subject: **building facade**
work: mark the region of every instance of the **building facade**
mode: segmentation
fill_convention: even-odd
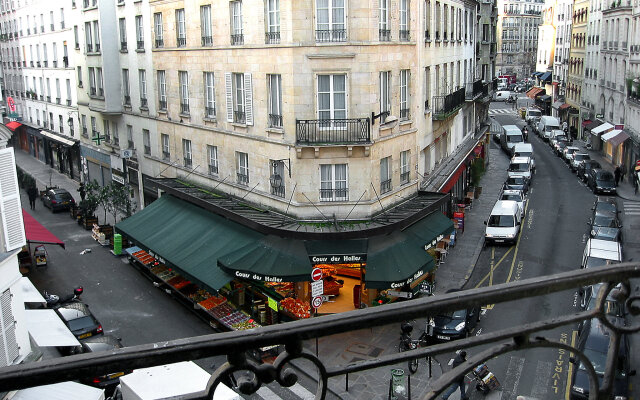
[[[500,0],[498,4],[499,17],[497,26],[498,48],[496,67],[498,75],[515,74],[520,77],[529,77],[536,69],[536,59],[538,39],[538,27],[542,21],[543,0],[526,1]]]
[[[576,136],[581,129],[581,121],[582,123],[581,111],[586,110],[586,105],[583,105],[583,100],[582,96],[583,92],[585,61],[585,51],[587,23],[590,5],[589,1],[577,0],[574,4],[572,16],[571,43],[571,47],[569,57],[569,63],[567,85],[566,102],[571,107],[568,112],[568,125],[572,135]]]
[[[553,68],[553,82],[557,87],[557,99],[564,99],[566,95],[566,89],[568,72],[569,58],[569,54],[571,46],[571,42],[570,38],[572,17],[573,1],[569,0],[557,0],[554,9],[554,23],[556,28],[554,57]]]

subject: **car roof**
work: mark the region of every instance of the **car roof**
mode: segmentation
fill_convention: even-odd
[[[593,238],[587,240],[588,257],[594,257],[609,260],[617,261],[621,261],[621,248],[620,243],[617,242],[599,239],[591,239]]]
[[[512,158],[511,163],[530,163],[530,157],[524,156],[518,156]]]
[[[576,151],[580,150],[580,148],[575,146],[567,146],[568,151],[569,150],[573,150]]]
[[[84,317],[85,316],[91,315],[91,313],[86,305],[82,303],[69,303],[57,308],[56,310],[66,321]]]
[[[69,193],[66,189],[62,188],[58,188],[54,189],[50,189],[50,191],[57,194],[64,193]]]
[[[495,204],[491,212],[491,214],[498,214],[501,212],[513,212],[513,211],[518,209],[518,205],[516,201],[508,200],[498,200]]]
[[[589,154],[588,153],[580,152],[578,153],[576,153],[575,156],[589,156]]]
[[[521,195],[523,194],[522,190],[516,189],[507,189],[503,190],[502,194],[517,194]]]
[[[516,151],[528,150],[533,151],[533,149],[531,143],[520,142],[515,144],[513,149]]]

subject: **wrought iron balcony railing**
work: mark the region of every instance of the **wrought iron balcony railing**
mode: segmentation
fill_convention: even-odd
[[[379,29],[379,40],[382,41],[390,41],[391,39],[391,31],[388,29]]]
[[[392,183],[391,179],[386,179],[388,180],[381,181],[380,186],[380,191],[381,193],[385,193],[391,191],[392,187]]]
[[[282,127],[282,115],[273,114],[269,114],[268,116],[269,122],[269,127],[273,127],[280,128]]]
[[[433,107],[434,109],[432,118],[437,120],[444,119],[448,118],[451,114],[458,110],[465,102],[465,88],[460,88],[454,92],[449,94],[445,96],[433,96]]]
[[[471,100],[477,98],[482,92],[483,83],[481,79],[480,79],[470,83],[466,83],[466,88],[465,93],[466,99]]]
[[[234,111],[234,123],[244,124],[246,121],[246,115],[244,111]]]
[[[215,165],[209,164],[208,167],[209,174],[214,175],[214,174],[218,174],[218,165]]]
[[[408,30],[399,30],[399,40],[402,41],[409,41],[410,39],[410,31]]]
[[[190,108],[188,103],[181,103],[181,114],[188,115],[190,112]]]
[[[201,42],[202,46],[209,46],[213,45],[213,41],[212,36],[202,36],[201,38]]]
[[[279,30],[274,32],[266,32],[265,35],[265,43],[268,44],[279,44],[280,42],[280,34]]]
[[[177,47],[185,47],[186,45],[186,37],[177,37]]]
[[[296,141],[298,145],[335,144],[363,144],[371,142],[370,133],[370,118],[359,118],[357,119],[338,119],[316,120],[296,120]]]
[[[231,45],[243,45],[244,43],[244,35],[242,34],[232,34],[230,38],[231,40]]]
[[[212,119],[216,117],[216,111],[215,107],[205,107],[205,118],[209,118]]]
[[[286,387],[296,383],[298,373],[289,362],[298,359],[308,360],[318,368],[318,385],[316,389],[316,399],[326,398],[329,379],[376,368],[386,367],[413,359],[431,357],[486,344],[485,350],[472,356],[464,363],[431,382],[425,399],[434,400],[454,381],[485,361],[504,354],[536,348],[559,349],[567,353],[573,353],[577,361],[582,363],[589,378],[589,392],[592,399],[612,399],[620,341],[623,335],[640,331],[638,323],[622,326],[608,319],[606,313],[606,295],[619,281],[623,287],[615,294],[626,304],[631,316],[638,317],[637,302],[640,298],[633,294],[628,279],[640,277],[640,263],[626,263],[580,270],[576,270],[481,288],[411,300],[411,308],[407,302],[402,302],[248,330],[213,334],[171,341],[133,346],[110,351],[82,354],[9,366],[0,369],[0,391],[16,390],[35,386],[108,374],[119,371],[149,367],[174,362],[200,359],[218,355],[227,355],[228,362],[217,369],[207,385],[207,398],[211,398],[217,386],[233,372],[238,370],[254,372],[253,380],[247,377],[238,379],[238,388],[245,396],[254,393],[263,385],[274,381],[273,376],[288,376],[276,381]],[[373,359],[354,361],[340,365],[324,365],[321,358],[303,349],[301,341],[390,324],[398,324],[411,319],[453,311],[483,304],[494,304],[546,295],[580,288],[600,282],[607,282],[601,290],[596,307],[592,310],[556,316],[466,338],[404,352],[383,354]],[[596,318],[610,330],[609,352],[601,376],[597,375],[589,358],[581,351],[565,341],[548,336],[551,329],[572,325],[591,318]],[[260,364],[246,356],[246,352],[261,347],[285,344],[285,349],[273,364]]]
[[[159,100],[159,108],[157,108],[161,111],[166,111],[167,109],[167,100]]]
[[[347,39],[347,33],[346,29],[335,29],[331,30],[316,30],[316,42],[345,42]]]
[[[249,183],[249,175],[247,174],[237,173],[237,183],[241,184],[242,185],[248,185]]]
[[[277,187],[270,185],[271,193],[273,195],[280,197],[285,197],[285,187],[283,186],[277,186]]]
[[[348,195],[349,193],[348,188],[339,188],[337,189],[320,189],[320,198],[319,198],[321,202],[328,202],[347,201],[349,200]]]
[[[161,38],[157,38],[159,39],[155,39],[155,47],[158,48],[162,48],[164,45],[163,39]]]
[[[409,182],[410,178],[410,171],[405,171],[407,172],[402,172],[400,175],[400,179],[401,183],[405,183]]]

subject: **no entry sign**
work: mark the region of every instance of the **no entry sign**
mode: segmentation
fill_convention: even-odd
[[[313,297],[312,301],[312,305],[314,308],[318,308],[322,305],[323,301],[322,296],[316,296],[318,297]]]
[[[322,279],[322,269],[318,268],[314,268],[312,271],[311,275],[312,281],[318,281]]]

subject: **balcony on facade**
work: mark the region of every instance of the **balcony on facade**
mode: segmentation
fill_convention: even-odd
[[[370,129],[370,118],[358,118],[353,119],[296,120],[296,141],[297,145],[308,145],[333,144],[337,145],[354,144],[371,144]]]
[[[465,102],[465,88],[461,88],[447,95],[441,96],[433,96],[433,108],[432,119],[437,120],[442,120],[448,118],[460,109]]]
[[[345,42],[347,39],[347,33],[346,29],[335,29],[331,30],[316,30],[316,42]]]
[[[268,44],[279,44],[280,42],[280,33],[279,31],[276,31],[272,32],[265,32],[265,43]]]
[[[212,46],[213,44],[213,40],[212,36],[202,36],[201,39],[201,44],[203,47],[206,46]]]
[[[402,41],[409,41],[410,39],[410,31],[408,30],[399,30],[399,40]]]
[[[281,128],[282,126],[282,115],[270,114],[268,115],[269,127],[272,128]]]
[[[244,43],[244,35],[242,34],[232,34],[230,37],[230,41],[231,45],[243,45]]]
[[[465,99],[471,101],[475,100],[482,95],[483,89],[483,83],[482,78],[471,83],[465,83]]]
[[[379,40],[382,41],[390,41],[391,39],[391,31],[388,29],[379,29]]]

